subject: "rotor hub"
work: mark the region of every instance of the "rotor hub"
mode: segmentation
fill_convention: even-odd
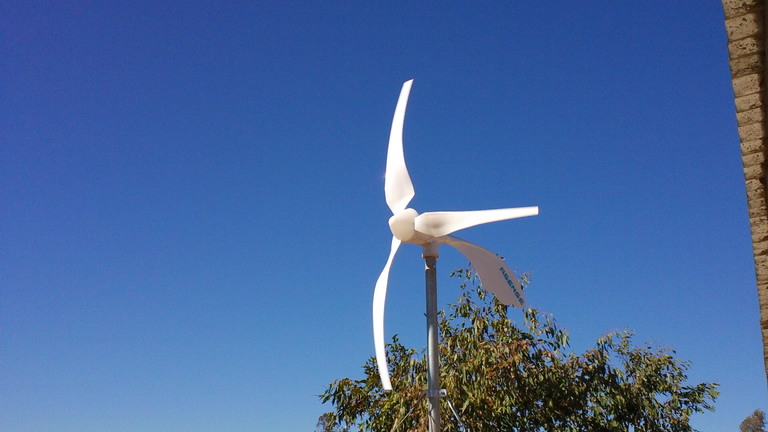
[[[417,211],[411,208],[408,208],[393,215],[389,220],[390,229],[396,238],[403,242],[407,242],[415,237],[416,233],[415,226],[415,220],[418,215]]]

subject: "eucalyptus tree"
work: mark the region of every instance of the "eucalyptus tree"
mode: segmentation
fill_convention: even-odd
[[[689,384],[686,379],[690,363],[677,358],[674,351],[649,344],[635,345],[632,331],[613,332],[600,337],[591,348],[578,355],[569,349],[568,333],[550,316],[529,308],[524,314],[524,325],[518,326],[509,318],[507,308],[484,290],[471,269],[453,272],[461,281],[461,297],[440,314],[440,340],[441,382],[447,396],[441,400],[444,417],[442,431],[630,431],[694,431],[689,422],[694,413],[713,410],[718,391],[716,383]],[[363,366],[363,378],[342,378],[331,383],[319,398],[334,408],[321,417],[323,430],[405,431],[422,431],[427,429],[427,406],[424,396],[427,385],[427,363],[424,352],[404,346],[395,335],[386,348],[394,390],[386,391],[382,388],[375,358],[370,358]]]

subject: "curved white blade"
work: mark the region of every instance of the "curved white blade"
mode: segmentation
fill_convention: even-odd
[[[390,255],[376,283],[374,292],[373,303],[373,324],[375,351],[379,372],[384,390],[391,390],[392,388],[389,376],[384,338],[384,313],[387,287],[390,268],[394,258],[401,243],[402,242],[393,236],[391,247]]]
[[[438,212],[425,212],[417,217],[415,223],[415,227],[417,231],[436,237],[447,235],[462,229],[482,224],[504,220],[538,215],[539,211],[538,207],[522,207],[518,208],[495,209],[491,210]]]
[[[523,308],[526,303],[521,284],[502,259],[490,251],[477,245],[452,236],[446,236],[442,241],[454,247],[467,257],[477,272],[483,286],[497,297],[503,304]]]
[[[403,126],[407,102],[412,84],[413,80],[409,80],[404,83],[397,103],[392,123],[388,148],[385,179],[385,193],[386,201],[393,214],[398,212],[404,210],[415,194],[414,189],[405,162],[403,150]]]

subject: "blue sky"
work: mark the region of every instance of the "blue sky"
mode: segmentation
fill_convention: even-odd
[[[361,365],[373,352],[371,313],[372,287],[388,255],[390,237],[382,185],[389,129],[402,82],[415,77],[405,123],[405,155],[417,194],[411,205],[419,211],[479,209],[539,205],[541,216],[471,228],[457,235],[502,254],[515,271],[533,271],[528,303],[555,316],[571,333],[574,349],[583,350],[606,331],[627,328],[691,361],[690,382],[715,381],[722,385],[716,412],[695,417],[694,426],[705,431],[733,431],[755,408],[768,408],[750,237],[721,2],[485,2],[481,4],[262,2],[10,2],[0,5],[0,355],[0,429],[10,431],[311,431],[324,408],[317,397],[334,378],[362,376]],[[423,275],[419,247],[405,245],[394,262],[387,305],[386,332],[413,346],[425,346]],[[444,246],[438,265],[441,306],[455,299],[459,288],[447,274],[467,261]]]

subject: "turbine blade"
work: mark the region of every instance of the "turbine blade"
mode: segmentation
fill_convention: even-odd
[[[376,283],[373,298],[373,325],[375,352],[380,376],[384,390],[392,390],[388,369],[386,351],[384,339],[384,314],[386,293],[390,268],[394,258],[401,243],[402,242],[393,236],[389,257]]]
[[[504,220],[538,215],[539,211],[538,207],[523,207],[519,208],[513,208],[486,210],[470,211],[440,212],[425,212],[417,217],[415,223],[415,227],[417,231],[436,237],[447,235],[462,229],[482,224]]]
[[[387,157],[385,180],[385,193],[386,201],[393,214],[404,210],[415,194],[413,186],[405,162],[403,150],[403,126],[407,102],[413,80],[404,82],[395,110],[390,134]]]
[[[446,236],[443,241],[457,249],[468,258],[474,268],[477,272],[483,286],[492,293],[504,304],[521,308],[525,307],[526,302],[520,282],[502,259],[490,251],[477,245],[452,236]]]

